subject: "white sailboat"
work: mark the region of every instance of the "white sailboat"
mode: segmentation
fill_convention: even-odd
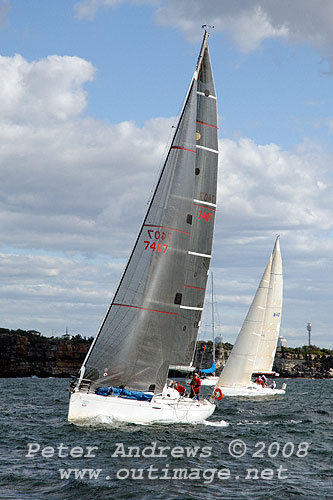
[[[274,248],[256,293],[229,357],[223,370],[216,383],[216,387],[220,387],[224,395],[237,396],[271,396],[285,393],[285,384],[279,389],[267,385],[256,383],[251,380],[253,373],[272,374],[272,370],[280,327],[282,310],[282,297],[283,289],[282,264],[279,237],[277,237]],[[205,385],[213,385],[208,383]]]
[[[130,423],[178,422],[189,423],[203,421],[213,413],[215,406],[212,402],[181,397],[177,391],[166,384],[169,366],[173,364],[191,364],[202,312],[211,257],[216,200],[218,151],[216,97],[207,42],[209,33],[205,32],[198,60],[168,154],[132,252],[109,309],[81,368],[79,377],[72,383],[68,419],[72,422],[100,417]]]
[[[256,363],[259,367],[259,360],[265,359],[267,372],[271,371],[274,359],[281,322],[283,286],[282,269],[282,261],[279,240],[277,236],[274,248],[250,308],[225,366],[217,383],[217,387],[221,387],[224,395],[247,396],[271,396],[285,393],[285,386],[280,389],[266,386],[251,381],[252,375],[255,371]]]

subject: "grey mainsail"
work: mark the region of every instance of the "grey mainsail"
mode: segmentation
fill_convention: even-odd
[[[211,259],[216,206],[217,190],[218,144],[217,111],[216,95],[207,42],[207,37],[205,36],[202,46],[199,59],[196,116],[196,137],[195,180],[192,212],[193,220],[189,245],[190,250],[186,260],[186,274],[183,291],[183,308],[177,322],[177,329],[172,351],[171,364],[175,366],[190,366],[193,360],[204,301],[208,275]]]
[[[211,253],[213,225],[216,202],[216,170],[217,156],[216,101],[207,48],[207,33],[205,33],[197,67],[193,77],[170,149],[134,247],[109,309],[81,369],[80,377],[92,380],[92,388],[109,385],[126,387],[130,389],[161,392],[165,384],[174,346],[185,350],[189,359],[193,354],[187,344],[195,342],[202,307]]]

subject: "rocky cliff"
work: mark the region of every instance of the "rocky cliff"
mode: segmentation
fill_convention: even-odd
[[[92,338],[84,339],[79,335],[72,337],[67,336],[51,338],[45,337],[34,331],[0,329],[0,377],[24,377],[28,376],[49,377],[69,377],[77,374],[92,342]],[[306,347],[298,348],[282,348],[277,351],[273,369],[282,377],[333,378],[333,351],[326,349],[320,349],[316,346]],[[212,365],[213,353],[213,343],[200,341],[197,345],[194,362],[196,368],[207,368]],[[226,343],[216,345],[216,361],[217,375],[221,372],[232,348],[232,344]]]
[[[281,377],[295,377],[318,378],[333,378],[333,351],[326,349],[321,349],[316,346],[304,346],[301,348],[284,348],[284,347],[277,349],[274,365],[273,369],[280,374]]]
[[[316,346],[304,346],[297,348],[278,348],[276,354],[273,370],[279,373],[281,377],[333,378],[333,351],[328,349],[321,349]],[[213,355],[212,346],[212,342],[202,342],[198,342],[194,363],[197,368],[209,368],[212,364]],[[222,344],[216,345],[216,374],[220,374],[231,351],[232,345],[228,343]]]
[[[0,377],[24,377],[29,376],[48,377],[52,376],[59,377],[68,377],[72,375],[76,375],[89,348],[91,340],[82,339],[79,335],[70,339],[68,336],[52,338],[43,337],[37,332],[18,330],[14,331],[12,330],[0,329]]]

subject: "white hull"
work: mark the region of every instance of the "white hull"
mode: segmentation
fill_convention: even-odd
[[[201,379],[201,385],[204,386],[215,386],[217,384],[219,377],[215,376],[208,376],[207,378],[203,379]]]
[[[269,387],[263,387],[259,384],[251,382],[248,387],[227,387],[221,386],[222,391],[224,396],[247,396],[254,397],[269,396],[282,395],[286,392],[284,388],[278,389],[279,388],[273,389]],[[202,380],[201,383],[202,386],[215,386],[220,378],[212,376]]]
[[[94,394],[76,392],[71,394],[68,417],[68,421],[74,422],[101,417],[105,417],[114,421],[138,424],[169,423],[199,423],[211,416],[215,409],[215,405],[206,400],[198,401],[187,398],[179,398],[175,399],[164,396],[155,396],[150,402],[127,399],[115,396],[102,396]]]
[[[259,384],[251,382],[248,387],[221,387],[224,396],[234,396],[257,397],[269,397],[278,395],[282,395],[286,392],[284,388],[279,389],[277,388],[273,389],[269,387],[263,387]]]

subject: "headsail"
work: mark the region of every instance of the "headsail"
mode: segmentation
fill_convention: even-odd
[[[192,203],[192,220],[191,235],[189,239],[189,251],[185,261],[186,273],[183,290],[183,297],[181,313],[177,319],[176,334],[174,341],[171,361],[172,365],[190,366],[193,360],[204,301],[206,287],[212,252],[212,243],[216,209],[218,156],[217,109],[215,89],[207,43],[208,33],[205,33],[197,68],[198,78],[196,95],[197,99],[196,112],[196,145],[194,191]]]
[[[261,337],[269,287],[272,261],[271,255],[263,275],[258,288],[238,336],[223,370],[218,381],[217,386],[228,387],[243,387],[248,385],[251,379],[252,374]]]
[[[126,268],[102,325],[81,369],[81,377],[93,380],[93,387],[112,385],[137,390],[161,392],[166,381],[172,352],[175,345],[186,351],[188,359],[194,354],[188,347],[188,340],[195,342],[202,307],[211,251],[212,231],[216,201],[216,170],[217,142],[214,138],[216,131],[216,118],[211,122],[212,110],[216,110],[216,100],[211,74],[207,45],[207,33],[205,33],[203,46],[170,149],[145,218]],[[186,337],[187,342],[178,342],[181,336]],[[203,176],[210,179],[208,184],[204,181]],[[198,163],[198,157],[206,159]]]
[[[277,344],[280,329],[282,310],[283,283],[282,270],[282,261],[279,241],[279,237],[277,237],[273,251],[272,258],[272,264],[270,282],[264,319],[262,335],[261,337],[255,362],[253,372],[271,372],[274,360]]]
[[[271,371],[275,353],[279,328],[281,319],[282,301],[282,265],[279,241],[277,237],[273,250],[258,288],[247,315],[225,366],[218,381],[217,386],[228,387],[247,387],[250,381],[252,373],[258,371]]]

